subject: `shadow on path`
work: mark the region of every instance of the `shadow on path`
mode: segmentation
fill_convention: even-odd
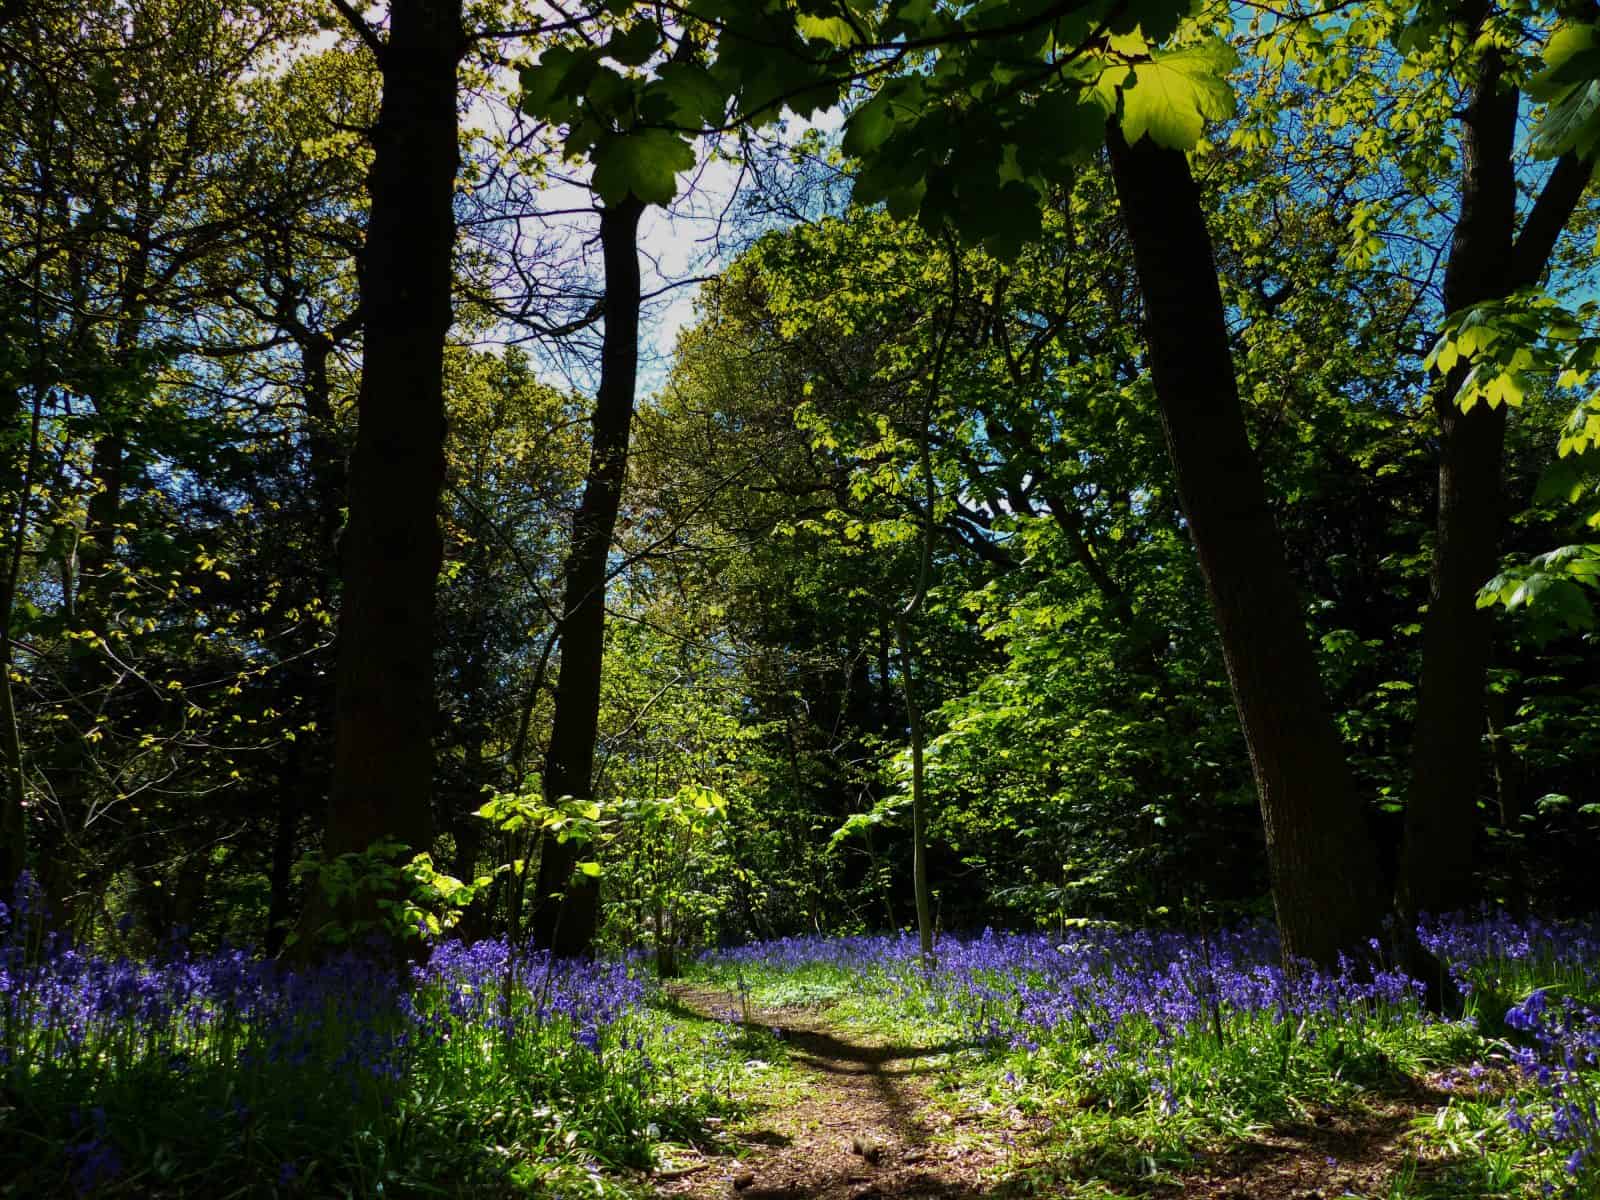
[[[753,1012],[735,1024],[779,1029],[790,1050],[789,1061],[800,1076],[799,1084],[765,1100],[765,1128],[739,1138],[755,1152],[743,1161],[718,1162],[660,1189],[662,1195],[701,1199],[739,1197],[749,1200],[865,1200],[869,1197],[937,1197],[964,1200],[993,1195],[978,1179],[1006,1160],[1004,1147],[961,1148],[935,1145],[929,1119],[938,1111],[927,1098],[939,1056],[971,1047],[971,1041],[953,1040],[927,1044],[885,1042],[868,1035],[848,1036],[814,1011],[789,1009],[776,1012]],[[702,989],[676,988],[675,1005],[700,1015],[734,1015],[742,1010],[732,994]]]
[[[1306,1119],[1277,1125],[1231,1145],[1201,1152],[1158,1177],[1150,1177],[1146,1149],[1138,1144],[1096,1147],[1086,1156],[1064,1144],[1046,1148],[1029,1135],[1049,1131],[1059,1139],[1063,1117],[1030,1122],[1016,1111],[953,1115],[929,1096],[945,1055],[974,1045],[961,1039],[927,1045],[892,1041],[838,1028],[816,1009],[744,1012],[733,993],[680,986],[674,990],[674,1007],[702,1016],[718,1016],[749,1028],[777,1028],[789,1046],[790,1080],[750,1088],[760,1108],[761,1127],[735,1135],[748,1152],[743,1158],[710,1158],[658,1186],[658,1195],[683,1200],[984,1200],[1062,1194],[1087,1185],[1103,1195],[1145,1196],[1167,1200],[1308,1200],[1312,1197],[1387,1195],[1398,1170],[1419,1170],[1406,1145],[1407,1129],[1445,1097],[1415,1087],[1375,1096],[1355,1109],[1308,1109]],[[1450,1163],[1429,1163],[1421,1171],[1428,1176],[1451,1169]],[[1017,1142],[1033,1146],[1024,1162]]]

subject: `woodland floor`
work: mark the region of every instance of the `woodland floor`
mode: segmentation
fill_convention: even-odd
[[[826,1008],[751,1009],[749,1024],[780,1029],[789,1049],[787,1069],[771,1075],[755,1063],[750,1086],[755,1115],[727,1133],[726,1141],[656,1176],[656,1194],[681,1200],[844,1200],[1050,1196],[1137,1196],[1179,1200],[1325,1200],[1390,1196],[1397,1173],[1416,1169],[1414,1151],[1407,1151],[1407,1133],[1419,1116],[1430,1115],[1443,1097],[1421,1090],[1372,1102],[1358,1112],[1312,1111],[1304,1121],[1278,1126],[1211,1152],[1178,1173],[1163,1172],[1130,1185],[1123,1167],[1102,1172],[1081,1159],[1067,1174],[1052,1151],[1049,1121],[938,1089],[951,1053],[965,1046],[892,1039],[832,1023]],[[677,1003],[702,1015],[725,1014],[740,1007],[736,994],[686,985],[672,990]]]

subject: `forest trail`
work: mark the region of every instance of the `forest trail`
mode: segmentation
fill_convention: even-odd
[[[978,1128],[981,1115],[955,1116],[929,1097],[947,1053],[962,1046],[893,1040],[835,1026],[817,1008],[750,1010],[749,1025],[779,1029],[789,1048],[790,1075],[763,1097],[754,1123],[734,1138],[748,1151],[740,1158],[714,1158],[658,1185],[658,1194],[690,1200],[862,1200],[906,1197],[972,1198],[994,1194],[986,1182],[1002,1172],[1015,1152],[1010,1138]],[[714,989],[679,987],[672,990],[677,1002],[706,1016],[740,1009],[738,994]]]
[[[748,1025],[781,1030],[789,1050],[787,1075],[753,1086],[758,1112],[718,1153],[658,1175],[656,1195],[680,1200],[957,1200],[1060,1194],[1060,1178],[1033,1171],[1044,1123],[1012,1109],[963,1110],[932,1096],[947,1056],[965,1043],[898,1041],[831,1023],[826,1008],[749,1009]],[[1356,1112],[1319,1109],[1199,1158],[1179,1176],[1135,1184],[1125,1193],[1174,1200],[1322,1200],[1333,1197],[1387,1197],[1397,1176],[1417,1172],[1407,1131],[1443,1097],[1418,1090],[1373,1100]],[[740,1011],[739,995],[722,989],[678,985],[670,990],[677,1003],[708,1018]],[[1448,1163],[1421,1167],[1424,1177]]]

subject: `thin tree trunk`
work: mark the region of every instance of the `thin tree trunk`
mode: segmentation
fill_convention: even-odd
[[[452,828],[455,844],[453,870],[457,877],[470,882],[477,875],[477,863],[482,847],[486,827],[484,821],[475,815],[483,801],[482,786],[484,782],[483,759],[483,744],[484,732],[481,728],[474,731],[465,749],[464,775],[465,779],[461,805],[453,815]]]
[[[14,648],[11,632],[31,516],[32,494],[39,467],[41,426],[46,384],[36,369],[34,379],[27,448],[8,533],[10,540],[4,559],[0,595],[0,767],[5,773],[0,789],[0,896],[7,896],[28,862],[28,842],[25,811],[25,764],[11,676]]]
[[[896,626],[901,658],[901,683],[909,729],[912,758],[912,800],[913,888],[919,940],[919,952],[924,969],[931,969],[933,962],[933,920],[927,858],[927,832],[928,820],[924,760],[925,738],[923,718],[913,679],[913,650],[908,615],[897,615]]]
[[[452,320],[451,295],[455,227],[452,196],[458,167],[457,64],[464,45],[461,0],[392,0],[387,40],[377,51],[384,84],[368,183],[372,206],[360,265],[364,340],[356,442],[349,471],[338,653],[334,778],[323,852],[330,857],[362,850],[388,835],[421,852],[432,842],[434,616],[436,580],[443,553],[437,515],[444,474],[443,346]]]
[[[1325,965],[1377,932],[1384,906],[1378,896],[1373,848],[1352,790],[1340,738],[1326,707],[1299,596],[1287,567],[1283,544],[1268,507],[1259,463],[1249,442],[1232,363],[1220,292],[1199,192],[1184,154],[1144,140],[1130,147],[1113,121],[1107,134],[1114,182],[1133,247],[1144,303],[1150,367],[1180,498],[1215,615],[1237,710],[1250,754],[1265,827],[1270,875],[1286,961],[1304,958]]]
[[[870,824],[863,831],[867,855],[874,886],[880,891],[887,919],[887,929],[892,932],[898,930],[899,925],[893,905],[892,872],[885,869],[877,853]]]
[[[283,948],[289,929],[292,914],[293,870],[301,810],[301,799],[297,788],[286,787],[279,797],[275,819],[269,873],[269,901],[264,949],[268,957],[275,957]]]
[[[544,790],[549,799],[590,797],[597,734],[603,661],[607,564],[627,466],[628,446],[636,393],[640,291],[637,232],[644,205],[631,196],[602,212],[600,229],[605,269],[605,327],[588,474],[582,500],[574,518],[571,545],[566,566],[561,629],[562,648],[550,742],[545,759]],[[580,846],[546,840],[540,859],[532,928],[536,944],[564,957],[588,952],[598,923],[598,884],[594,879],[574,875]]]

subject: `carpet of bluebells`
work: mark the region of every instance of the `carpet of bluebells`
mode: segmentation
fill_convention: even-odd
[[[705,1116],[727,1111],[740,1054],[728,1047],[736,1030],[707,1024],[700,1037],[663,1019],[638,962],[553,962],[531,951],[515,957],[503,941],[442,942],[422,964],[395,969],[353,955],[298,970],[235,950],[197,956],[176,945],[144,962],[89,953],[42,933],[22,902],[0,912],[0,1197],[109,1196],[517,1195],[560,1188],[596,1195],[608,1171],[649,1167],[661,1141],[694,1133]]]
[[[604,1194],[627,1169],[650,1169],[662,1145],[700,1140],[709,1119],[737,1112],[741,1071],[758,1034],[672,1011],[637,960],[562,963],[494,941],[437,943],[420,963],[389,967],[353,955],[301,969],[231,950],[196,955],[176,943],[140,961],[75,948],[44,931],[24,897],[0,913],[0,1197]],[[742,988],[763,1003],[831,997],[840,1019],[937,1029],[976,1078],[1011,1105],[1077,1131],[1112,1113],[1121,1137],[1146,1130],[1144,1147],[1195,1133],[1234,1137],[1314,1103],[1354,1104],[1423,1084],[1439,1118],[1428,1122],[1460,1170],[1479,1173],[1446,1191],[1398,1193],[1600,1196],[1600,925],[1483,915],[1425,924],[1420,937],[1462,997],[1458,1012],[1431,1015],[1419,983],[1387,965],[1380,949],[1333,972],[1284,972],[1271,926],[1247,925],[1205,933],[1089,927],[1058,935],[994,934],[941,940],[933,969],[925,969],[909,936],[788,938],[710,953],[693,968],[705,981]]]
[[[1419,1085],[1472,1113],[1470,1136],[1451,1147],[1460,1156],[1497,1156],[1498,1182],[1531,1195],[1600,1196],[1600,1124],[1596,1108],[1600,1053],[1600,924],[1481,915],[1426,923],[1418,932],[1463,999],[1459,1011],[1443,1019],[1428,1012],[1421,983],[1385,965],[1381,950],[1336,972],[1284,972],[1274,929],[1262,923],[1206,933],[1088,928],[1063,935],[995,934],[942,940],[933,971],[925,971],[912,936],[782,939],[709,954],[701,968],[728,985],[752,990],[807,981],[813,993],[853,996],[857,1009],[942,1028],[968,1045],[988,1047],[1005,1086],[1022,1096],[1059,1089],[1071,1093],[1071,1111],[1095,1108],[1136,1114],[1170,1133],[1192,1116],[1213,1130],[1244,1133],[1253,1122],[1282,1118],[1307,1101],[1352,1102],[1365,1093],[1396,1094]],[[1462,1126],[1448,1111],[1434,1124],[1441,1129]]]

